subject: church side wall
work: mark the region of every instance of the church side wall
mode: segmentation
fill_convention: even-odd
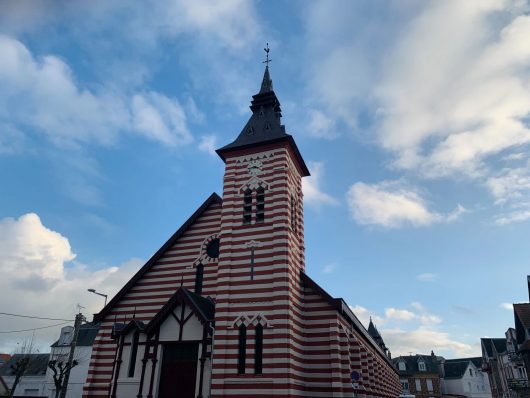
[[[304,372],[305,396],[332,397],[397,397],[402,390],[398,375],[393,368],[371,344],[341,314],[316,292],[305,286],[304,293],[304,313],[305,329]],[[360,376],[358,387],[354,391],[351,378],[352,371],[358,372]]]
[[[112,326],[115,322],[128,323],[134,317],[138,320],[148,323],[173,294],[182,283],[185,288],[193,291],[195,286],[195,266],[201,253],[201,248],[205,240],[212,235],[219,233],[221,208],[221,204],[212,204],[181,237],[126,294],[114,307],[102,322],[99,332],[95,340],[86,383],[84,389],[84,397],[108,397],[114,366],[117,344],[111,337]],[[215,297],[216,293],[217,263],[204,261],[204,274],[203,295]]]

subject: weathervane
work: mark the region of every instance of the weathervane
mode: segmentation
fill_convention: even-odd
[[[267,47],[263,49],[266,53],[266,60],[262,62],[266,64],[266,67],[268,67],[270,62],[273,60],[269,59],[269,53],[270,51],[269,46],[267,41]]]

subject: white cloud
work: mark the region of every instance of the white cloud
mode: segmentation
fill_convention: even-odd
[[[314,137],[329,139],[333,139],[338,137],[338,134],[336,124],[336,120],[328,116],[320,110],[313,109],[308,111],[308,115],[309,119],[307,123],[307,126],[304,130]]]
[[[132,259],[120,265],[92,270],[80,263],[72,262],[76,257],[67,238],[43,225],[38,215],[33,212],[17,218],[6,218],[0,221],[0,267],[2,274],[0,289],[5,297],[17,298],[8,303],[4,302],[4,312],[65,319],[73,319],[78,302],[87,308],[83,311],[89,319],[102,308],[102,298],[88,293],[86,289],[92,287],[108,294],[111,298],[141,265],[140,259]],[[27,329],[51,325],[58,322],[48,321],[40,321],[2,316],[2,331]],[[17,344],[32,334],[32,332],[0,335],[0,351],[11,352]],[[37,344],[45,350],[56,339],[59,327],[40,330],[35,332]]]
[[[353,306],[349,305],[350,308],[354,313],[362,324],[366,327],[368,327],[371,318],[373,322],[377,327],[385,323],[385,319],[382,317],[377,315],[371,311],[364,307],[359,305]]]
[[[438,274],[432,273],[423,273],[416,276],[416,279],[425,282],[430,282],[434,281],[438,278]]]
[[[410,311],[405,309],[387,308],[385,310],[385,316],[390,319],[400,320],[407,321],[414,319],[417,315]]]
[[[45,135],[56,144],[69,147],[87,142],[108,145],[115,143],[120,133],[127,132],[135,133],[170,146],[186,145],[193,140],[187,128],[186,115],[178,101],[155,92],[139,93],[130,97],[109,87],[98,86],[90,91],[77,82],[73,73],[67,64],[57,57],[48,55],[37,60],[20,41],[0,34],[0,51],[3,61],[0,65],[0,83],[2,87],[0,94],[0,125],[15,125],[18,131],[34,130]]]
[[[454,356],[475,356],[480,350],[477,344],[469,344],[453,339],[448,332],[439,329],[442,319],[437,315],[432,313],[419,302],[412,302],[409,309],[388,307],[384,311],[384,316],[380,316],[362,306],[349,306],[366,328],[371,316],[386,344],[394,356],[419,353],[428,354],[433,350],[439,355]]]
[[[321,180],[324,174],[324,162],[308,162],[308,167],[312,176],[302,178],[302,186],[304,197],[304,203],[309,204],[307,205],[318,207],[322,205],[334,205],[338,204],[337,199],[322,191],[320,186]]]
[[[209,154],[213,156],[216,156],[216,152],[215,152],[218,147],[217,141],[217,137],[213,135],[207,135],[205,136],[201,136],[200,142],[199,145],[199,150],[200,150]]]
[[[338,267],[338,264],[336,263],[328,263],[323,267],[321,272],[325,274],[329,274],[334,272]]]
[[[501,308],[506,310],[514,312],[513,311],[513,304],[509,303],[502,303],[498,306]]]
[[[453,357],[463,357],[476,356],[480,351],[478,343],[473,345],[457,341],[451,338],[449,333],[425,328],[419,328],[415,330],[406,330],[398,328],[388,328],[380,331],[386,344],[390,349],[394,357],[402,355],[409,355],[409,353],[417,354],[429,354],[432,350],[438,355],[443,355]]]
[[[310,64],[308,91],[312,107],[323,110],[327,117],[338,124],[345,123],[357,134],[364,134],[392,155],[391,167],[428,178],[449,177],[460,179],[464,177],[502,189],[503,182],[495,179],[512,176],[498,176],[495,170],[497,157],[508,160],[520,159],[525,147],[530,141],[530,70],[528,66],[530,59],[530,6],[527,1],[506,0],[465,1],[450,0],[441,2],[412,2],[405,5],[389,4],[387,8],[376,13],[369,7],[341,2],[314,2],[306,14],[305,24],[310,57],[318,55],[322,62]],[[513,201],[524,202],[524,208],[502,209],[503,213],[495,220],[500,224],[530,219],[530,201],[526,195]],[[382,22],[386,29],[375,30]],[[423,220],[433,220],[428,214]]]
[[[405,186],[400,181],[385,181],[371,185],[360,182],[353,184],[350,188],[347,195],[348,206],[353,218],[360,224],[367,224],[378,225],[389,228],[401,227],[405,225],[420,226],[426,226],[437,222],[448,221],[454,221],[463,211],[463,207],[459,205],[456,210],[449,214],[445,215],[429,210],[426,202],[420,194],[413,188]]]

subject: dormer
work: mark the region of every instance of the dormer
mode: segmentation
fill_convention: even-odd
[[[399,371],[406,371],[406,362],[402,359],[400,359],[397,364],[397,367]]]
[[[57,344],[60,346],[70,345],[70,344],[72,340],[74,328],[71,326],[66,326],[62,328],[61,327],[61,331],[59,339]]]
[[[420,356],[418,359],[418,370],[421,371],[427,371],[426,364],[425,360]]]

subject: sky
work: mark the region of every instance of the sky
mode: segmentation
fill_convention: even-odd
[[[513,323],[512,303],[528,301],[526,275],[530,273],[530,3],[522,0],[430,1],[317,1],[171,0],[39,1],[4,1],[0,7],[0,312],[72,320],[79,306],[89,319],[102,308],[103,298],[86,292],[91,287],[112,297],[213,191],[222,193],[223,163],[213,150],[233,141],[248,119],[251,96],[259,91],[266,42],[272,48],[270,70],[288,133],[293,135],[312,175],[303,181],[307,273],[335,297],[344,297],[365,325],[371,316],[393,355],[434,352],[449,358],[480,355],[480,337],[501,337]],[[0,351],[10,353],[32,336],[42,353],[57,338],[61,322],[0,315]],[[14,333],[5,332],[42,327],[46,329]]]

